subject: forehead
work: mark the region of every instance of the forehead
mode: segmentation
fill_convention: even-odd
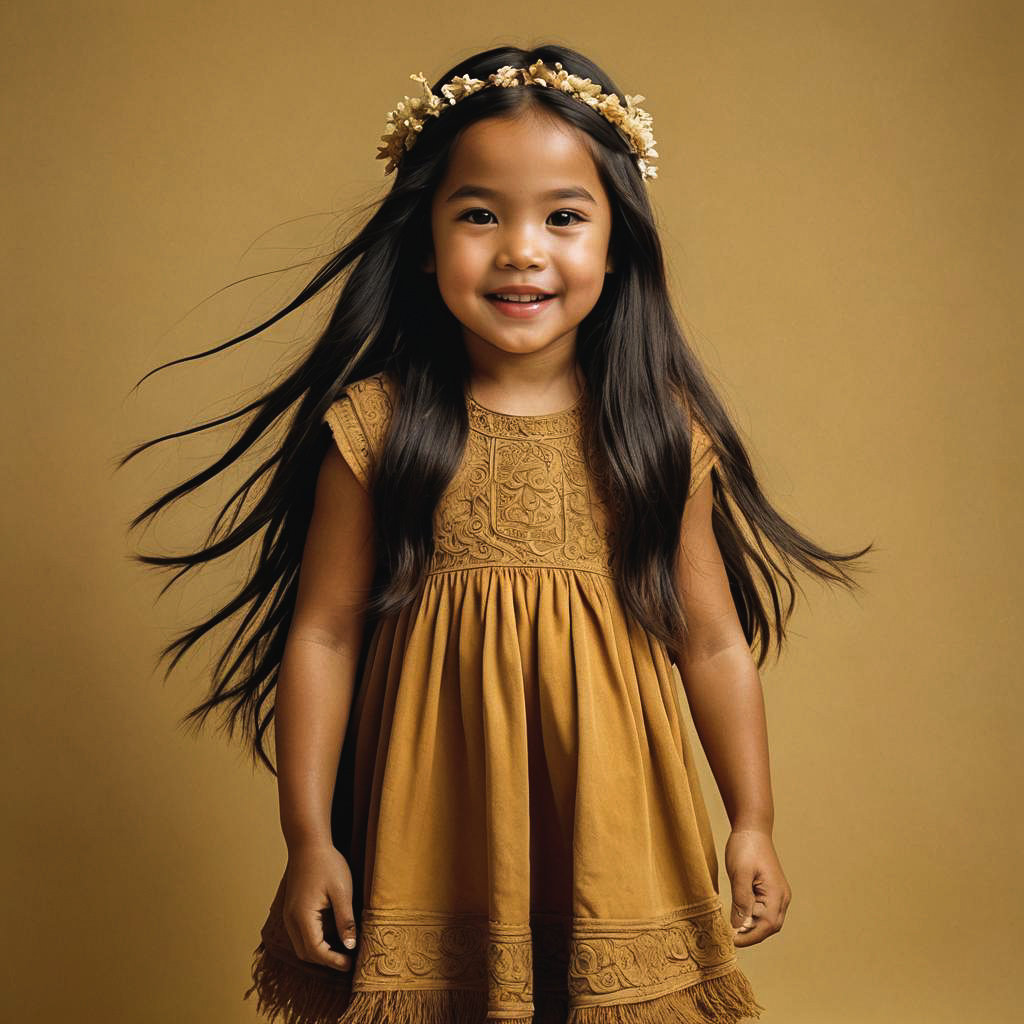
[[[437,194],[441,200],[462,183],[469,181],[509,193],[539,192],[574,184],[585,185],[599,200],[598,191],[602,188],[596,166],[580,130],[553,115],[531,111],[515,117],[488,118],[469,125],[456,140],[452,148],[446,173]]]

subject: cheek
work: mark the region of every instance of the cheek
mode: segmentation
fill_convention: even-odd
[[[599,293],[604,283],[607,255],[607,245],[594,242],[569,255],[562,265],[562,273],[568,285],[584,293],[595,292]]]
[[[437,268],[439,286],[444,290],[455,291],[475,290],[480,274],[480,254],[474,251],[474,247],[463,241],[451,239],[443,239],[438,249]]]

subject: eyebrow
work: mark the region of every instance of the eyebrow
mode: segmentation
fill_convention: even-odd
[[[447,198],[446,202],[450,202],[467,197],[477,197],[491,199],[501,197],[501,192],[479,185],[467,184],[458,188]],[[553,189],[541,195],[540,199],[581,199],[596,205],[596,201],[589,191],[581,186],[568,187]]]

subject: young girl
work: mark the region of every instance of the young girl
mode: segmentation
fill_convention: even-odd
[[[266,527],[251,579],[221,611],[168,646],[182,653],[222,619],[246,611],[217,668],[211,694],[185,720],[226,705],[278,782],[287,861],[252,963],[258,1012],[291,1024],[398,1022],[734,1022],[762,1011],[735,954],[781,929],[791,894],[772,841],[773,807],[759,670],[774,632],[779,651],[793,603],[792,566],[851,587],[844,565],[868,552],[826,552],[785,522],[761,493],[742,442],[675,321],[647,189],[656,155],[649,116],[588,58],[560,46],[491,49],[467,59],[397,106],[379,154],[398,174],[373,216],[285,308],[231,345],[259,333],[348,272],[328,325],[305,360],[255,404],[251,425],[218,463],[147,508],[133,526],[232,463],[299,400],[282,445],[239,494],[272,468],[270,483],[251,509],[200,552],[143,562],[191,567],[232,551]],[[732,892],[728,916],[719,897],[718,859],[680,706],[684,693],[732,823],[724,857]],[[276,770],[262,745],[269,722],[275,722]]]

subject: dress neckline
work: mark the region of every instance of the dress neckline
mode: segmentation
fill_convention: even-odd
[[[556,435],[572,432],[579,423],[587,393],[585,385],[571,406],[564,409],[542,414],[510,414],[491,409],[481,404],[465,388],[464,392],[471,427],[487,432],[511,436],[534,435]]]

